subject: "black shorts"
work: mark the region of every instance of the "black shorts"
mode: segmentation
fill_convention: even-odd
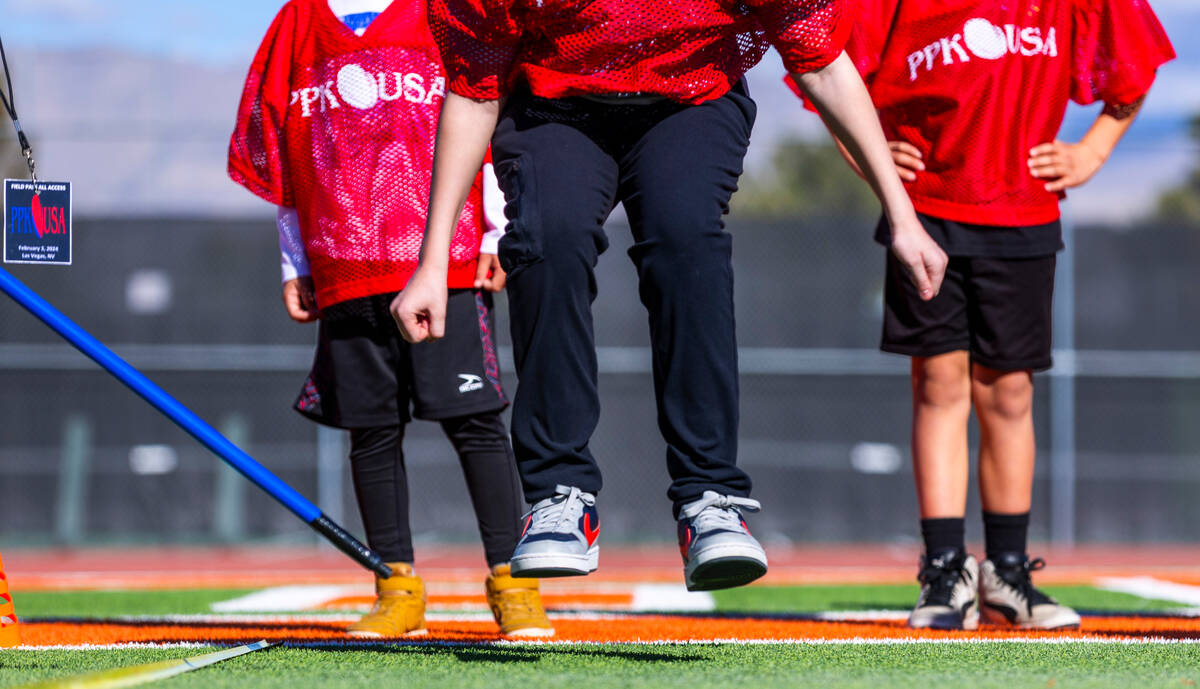
[[[952,256],[939,294],[929,302],[922,302],[903,265],[888,250],[885,289],[885,309],[881,349],[886,352],[924,357],[960,350],[969,351],[972,361],[1000,371],[1044,370],[1052,366],[1051,347],[1052,299],[1056,258],[1054,254],[1032,258],[1003,258]]]
[[[496,354],[491,296],[488,292],[465,289],[450,291],[447,307],[445,337],[434,342],[412,345],[404,341],[388,309],[394,294],[372,296],[343,303],[322,311],[313,367],[294,406],[300,413],[322,424],[342,428],[366,428],[404,423],[414,417],[431,421],[502,410],[508,403],[501,384],[498,358]]]

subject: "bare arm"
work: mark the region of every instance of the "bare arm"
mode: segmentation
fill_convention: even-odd
[[[391,303],[391,312],[403,336],[411,343],[442,338],[444,331],[449,253],[459,216],[483,161],[498,119],[502,101],[496,100],[485,101],[469,99],[452,93],[447,94],[441,110],[434,156],[429,208],[419,266],[405,288]]]
[[[895,164],[896,170],[901,179],[907,182],[916,181],[916,173],[925,169],[921,153],[915,146],[904,141],[888,141],[888,146]],[[864,177],[861,170],[846,147],[837,137],[833,135],[833,139],[839,152],[852,170],[860,177]]]
[[[946,255],[920,226],[910,200],[896,171],[896,167],[867,90],[849,58],[844,54],[822,69],[790,76],[818,111],[837,141],[844,146],[858,169],[879,198],[892,229],[893,238],[892,251],[907,268],[923,300],[931,299],[938,293],[947,263]]]
[[[1036,146],[1030,150],[1028,164],[1031,174],[1036,178],[1049,180],[1045,185],[1046,191],[1057,192],[1081,185],[1087,181],[1099,170],[1131,125],[1142,104],[1142,99],[1125,108],[1106,106],[1085,135],[1077,144],[1057,140]]]

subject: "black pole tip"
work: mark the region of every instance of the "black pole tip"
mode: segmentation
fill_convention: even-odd
[[[380,555],[359,541],[352,535],[335,522],[322,513],[309,524],[313,529],[322,535],[340,550],[348,555],[365,568],[375,573],[382,578],[389,578],[393,572]]]

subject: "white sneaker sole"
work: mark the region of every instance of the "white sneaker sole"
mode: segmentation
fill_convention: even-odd
[[[538,627],[532,628],[517,629],[507,633],[501,633],[504,638],[549,638],[555,636],[555,630]]]
[[[358,630],[356,631],[348,631],[347,635],[352,637],[361,638],[370,638],[374,639],[389,638],[416,637],[428,635],[428,629],[422,628],[406,632],[399,637],[389,636],[376,632]]]
[[[684,569],[686,587],[690,591],[703,591],[730,588],[747,584],[763,576],[767,570],[767,563],[764,551],[751,545],[728,544],[711,546],[693,554]]]
[[[510,561],[510,575],[519,578],[549,578],[587,575],[598,569],[598,545],[593,545],[585,555],[574,555],[562,553],[536,553],[524,555],[514,555]]]
[[[957,613],[949,607],[943,608],[943,612],[920,612],[915,610],[908,620],[907,625],[914,629],[931,629],[947,631],[965,630],[970,631],[977,630],[980,622],[980,608],[977,600],[965,611],[960,623]]]
[[[984,620],[992,624],[1014,627],[1022,629],[1055,630],[1077,628],[1081,623],[1080,617],[1073,610],[1067,609],[1060,611],[1046,619],[1011,622],[1002,612],[984,605],[983,610]]]

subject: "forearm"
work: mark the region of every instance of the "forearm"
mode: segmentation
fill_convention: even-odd
[[[421,265],[443,271],[448,270],[449,250],[459,216],[482,164],[499,116],[501,101],[476,101],[450,92],[447,96],[442,108],[438,129],[432,174],[429,209],[421,255]]]
[[[834,134],[828,122],[825,122],[826,127],[830,132],[831,136],[838,151],[851,169],[860,177],[864,177],[862,171],[852,155],[840,138]]]
[[[1132,124],[1141,105],[1141,101],[1127,108],[1113,109],[1106,107],[1093,123],[1089,130],[1079,142],[1098,155],[1105,162]]]
[[[310,275],[310,270],[300,229],[299,218],[296,209],[280,206],[277,211],[277,225],[280,240],[282,281],[286,282],[295,278]]]
[[[874,107],[866,88],[849,58],[844,53],[831,64],[819,70],[803,74],[791,74],[792,79],[816,108],[837,142],[845,148],[858,169],[881,201],[885,213],[893,222],[903,216],[912,217],[912,205],[898,176]]]

